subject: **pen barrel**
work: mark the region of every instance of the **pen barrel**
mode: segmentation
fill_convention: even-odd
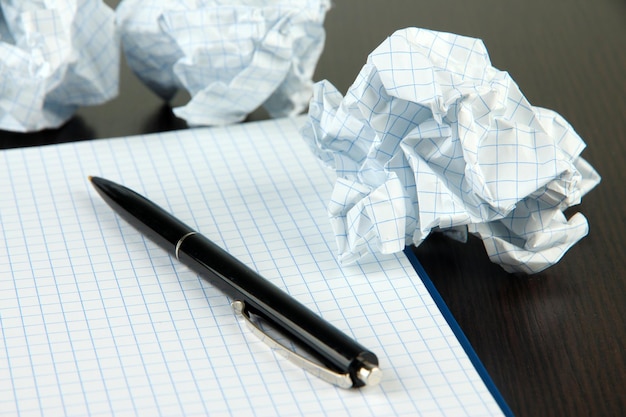
[[[270,282],[265,279],[217,245],[201,235],[143,196],[125,187],[102,178],[90,177],[91,182],[102,197],[118,214],[132,225],[212,284],[234,299],[243,302],[247,311],[258,316],[305,348],[318,359],[329,369],[342,374],[348,374],[354,387],[363,386],[370,376],[362,376],[363,371],[367,372],[378,365],[378,360],[375,355]]]
[[[378,365],[378,359],[374,354],[336,328],[279,288],[208,239],[197,233],[186,238],[180,245],[178,252],[179,260],[223,292],[235,300],[243,301],[250,312],[259,316],[276,328],[304,347],[326,366],[335,371],[349,374],[353,382],[353,386],[365,385],[357,374],[365,363]]]
[[[98,193],[109,206],[121,217],[140,232],[166,250],[172,252],[176,244],[183,235],[194,230],[154,203],[136,192],[126,187],[105,179],[97,177],[89,177]]]

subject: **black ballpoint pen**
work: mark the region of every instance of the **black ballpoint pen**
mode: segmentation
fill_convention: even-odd
[[[141,195],[121,185],[99,177],[88,177],[100,195],[122,218],[234,300],[233,305],[235,311],[243,316],[252,330],[279,353],[323,379],[343,388],[358,387],[378,384],[382,375],[375,355],[238,260],[220,247]],[[265,334],[251,319],[251,315],[256,315],[303,346],[321,362],[322,366],[295,353]]]

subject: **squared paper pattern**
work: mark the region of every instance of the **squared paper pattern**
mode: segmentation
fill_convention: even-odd
[[[222,127],[1,151],[0,157],[0,410],[9,415],[240,415],[415,416],[448,415],[490,416],[503,414],[411,264],[404,255],[378,256],[354,266],[340,268],[336,259],[334,237],[326,213],[326,202],[332,189],[333,175],[312,155],[298,133],[304,117]],[[340,390],[306,373],[272,352],[236,320],[227,298],[125,223],[98,197],[87,180],[88,175],[102,176],[135,189],[198,230],[378,355],[384,375],[381,385],[358,390]]]

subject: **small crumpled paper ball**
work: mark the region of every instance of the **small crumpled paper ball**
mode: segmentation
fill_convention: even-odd
[[[70,118],[79,106],[100,104],[116,96],[118,92],[118,85],[120,50],[115,31],[114,12],[100,0],[68,0],[61,2],[45,2],[40,0],[0,1],[0,129],[21,132],[28,132],[58,127]]]
[[[568,123],[555,112],[530,105],[508,73],[492,68],[485,46],[479,39],[410,27],[396,32],[372,52],[344,98],[327,80],[316,84],[309,111],[309,120],[301,132],[316,154],[336,171],[337,179],[328,205],[342,263],[352,263],[370,252],[391,253],[402,251],[407,244],[419,245],[432,231],[444,231],[461,238],[469,231],[482,239],[491,260],[510,272],[536,273],[557,262],[571,246],[588,233],[588,222],[581,213],[567,219],[562,211],[575,204],[600,181],[599,174],[579,155],[586,145]]]
[[[141,80],[164,99],[169,100],[180,89],[186,89],[192,98],[185,106],[174,108],[174,113],[192,125],[218,125],[239,122],[262,105],[272,117],[292,115],[305,110],[312,93],[312,76],[323,47],[325,36],[323,22],[331,0],[265,0],[200,0],[192,2],[179,0],[125,0],[117,7],[117,21],[125,54],[129,65]]]

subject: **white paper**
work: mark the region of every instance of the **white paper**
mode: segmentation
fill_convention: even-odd
[[[185,90],[192,96],[188,104],[174,109],[174,113],[192,125],[221,125],[240,121],[262,105],[272,117],[295,115],[305,110],[312,93],[312,76],[324,43],[325,36],[323,21],[330,4],[330,0],[264,1],[242,0],[208,0],[191,2],[178,0],[123,0],[116,11],[118,25],[126,58],[130,67],[151,89],[165,99],[170,99],[180,88]]]
[[[333,234],[325,215],[326,199],[332,188],[333,175],[315,159],[298,135],[305,117],[239,124],[222,128],[187,129],[159,134],[0,151],[0,183],[5,197],[0,200],[0,414],[12,416],[336,416],[371,417],[408,416],[500,416],[505,415],[476,364],[426,286],[427,277],[419,275],[405,255],[377,256],[357,266],[339,267],[334,254]],[[384,375],[380,384],[353,391],[337,388],[299,368],[273,351],[236,319],[228,297],[184,266],[124,221],[101,199],[87,180],[87,175],[101,175],[133,188],[208,237],[377,355]]]
[[[114,12],[100,0],[69,0],[52,2],[37,0],[22,0],[18,1],[0,0],[0,129],[21,132],[27,132],[58,127],[70,118],[79,106],[100,104],[116,96],[118,92],[119,62],[119,43],[115,33]]]
[[[396,32],[372,52],[344,98],[328,80],[316,84],[309,112],[309,123],[301,132],[316,154],[336,171],[338,175],[329,208],[342,262],[351,263],[371,252],[392,253],[402,250],[406,244],[419,244],[433,231],[454,231],[457,236],[466,229],[482,238],[491,259],[508,271],[538,272],[557,262],[569,247],[588,233],[588,223],[581,213],[566,219],[562,211],[580,202],[582,196],[600,182],[600,176],[580,155],[586,144],[563,118],[553,111],[531,106],[509,74],[492,67],[482,40],[410,27]]]

